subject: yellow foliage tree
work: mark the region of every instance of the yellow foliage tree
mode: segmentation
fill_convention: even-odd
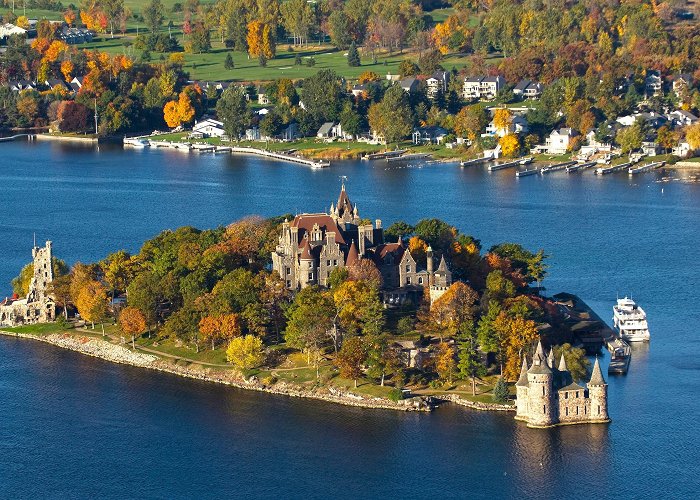
[[[131,336],[132,348],[135,348],[135,336],[144,332],[147,328],[146,320],[142,312],[138,309],[134,307],[126,307],[119,313],[119,326],[122,332]]]
[[[685,130],[686,141],[692,149],[696,149],[700,148],[700,124],[696,124],[694,125],[688,126]]]
[[[372,71],[367,70],[369,71],[363,71],[358,78],[359,83],[361,84],[369,82],[374,82],[381,81],[381,76],[378,74]]]
[[[263,347],[263,343],[260,338],[253,335],[245,335],[247,336],[234,338],[229,344],[226,353],[227,361],[240,370],[249,370],[261,365],[265,359],[265,355]]]
[[[450,345],[445,342],[440,342],[437,347],[437,351],[435,359],[435,369],[441,380],[451,383],[456,369],[455,351]]]
[[[513,114],[509,109],[505,108],[499,108],[495,110],[493,118],[494,126],[499,131],[503,131],[506,135],[510,130],[510,126],[513,119]]]
[[[70,82],[72,79],[72,75],[74,68],[74,64],[69,60],[64,60],[61,64],[60,68],[61,72],[63,75],[66,82]]]
[[[181,92],[177,101],[169,101],[164,107],[164,119],[166,123],[171,129],[187,123],[191,122],[195,114],[195,110],[188,95],[184,92]]]
[[[253,20],[248,25],[248,30],[246,38],[248,48],[248,52],[251,57],[258,57],[262,52],[263,33],[264,27],[260,20]]]
[[[502,152],[505,157],[514,157],[520,150],[520,142],[519,137],[515,134],[509,134],[502,137],[499,141],[499,145],[501,146]]]
[[[58,40],[54,40],[49,46],[44,55],[44,59],[51,63],[55,62],[59,57],[63,53],[68,50],[68,46],[65,42]]]
[[[75,304],[81,316],[84,320],[89,321],[94,329],[94,323],[103,319],[107,311],[107,290],[99,281],[88,281],[81,289],[78,294]]]
[[[523,355],[532,343],[538,338],[538,334],[535,322],[532,320],[527,320],[520,316],[511,317],[505,311],[500,313],[494,322],[494,328],[498,333],[501,345],[501,351],[505,359],[501,360],[504,364],[503,376],[507,380],[515,380],[518,376]]]
[[[448,17],[443,23],[438,23],[433,30],[432,37],[436,47],[437,47],[441,54],[447,54],[449,50],[448,43],[449,40],[459,28],[459,25],[457,17],[453,15]]]
[[[261,51],[263,56],[268,60],[274,58],[275,54],[275,43],[272,31],[269,25],[265,25],[263,29],[262,36],[262,47]]]
[[[26,16],[22,15],[23,16],[18,16],[14,24],[20,28],[21,28],[26,30],[30,28],[30,24],[28,19]]]
[[[418,236],[412,236],[409,241],[408,248],[411,254],[416,261],[421,261],[425,260],[428,247],[427,243],[422,239]]]

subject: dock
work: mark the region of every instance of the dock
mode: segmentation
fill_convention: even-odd
[[[565,162],[554,164],[544,167],[540,171],[540,173],[543,174],[549,173],[557,171],[564,170],[568,167],[577,164],[573,161],[568,161],[570,162]]]
[[[586,163],[574,164],[566,167],[566,172],[569,173],[577,172],[578,171],[587,169],[596,165],[598,163],[594,162],[588,162]]]
[[[387,157],[384,159],[388,162],[404,161],[419,160],[425,159],[431,157],[431,153],[413,153],[411,154],[405,154],[394,156]]]
[[[608,374],[627,374],[631,360],[631,347],[619,335],[616,331],[611,328],[582,300],[576,295],[561,292],[553,297],[561,311],[567,316],[571,325],[571,331],[575,337],[586,349],[589,354],[597,353],[603,346],[612,354],[608,370]]]
[[[485,157],[477,158],[474,159],[461,161],[460,163],[460,167],[464,168],[464,167],[480,165],[480,164],[485,163],[492,161],[492,158],[489,156]]]
[[[627,162],[608,167],[600,167],[595,170],[595,175],[605,175],[623,170],[629,168],[632,164],[632,162]]]
[[[514,160],[512,161],[504,162],[496,164],[490,165],[488,167],[488,172],[502,170],[507,168],[511,168],[517,166],[521,164],[520,161],[522,160]]]
[[[367,161],[377,160],[390,158],[395,156],[399,156],[403,154],[408,150],[402,148],[401,150],[397,150],[384,152],[367,154],[362,156],[361,159]]]
[[[276,152],[247,147],[231,147],[230,149],[232,154],[248,154],[260,156],[300,164],[311,167],[313,169],[317,169],[330,167],[330,161],[308,159],[301,156],[286,153]]]
[[[648,172],[656,168],[663,166],[665,164],[664,160],[659,162],[653,162],[643,165],[636,167],[630,167],[628,170],[628,174],[631,176],[636,175],[642,173]]]
[[[533,169],[528,169],[520,171],[515,171],[517,172],[515,174],[517,178],[540,174],[541,170],[537,168],[531,168]]]

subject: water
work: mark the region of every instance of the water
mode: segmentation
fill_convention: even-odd
[[[44,345],[1,337],[0,346],[0,497],[219,497],[223,496],[320,498],[415,497],[570,497],[575,496],[636,498],[691,497],[700,487],[696,418],[699,413],[700,359],[697,250],[699,246],[700,186],[678,182],[660,183],[661,172],[630,179],[625,175],[556,174],[518,179],[508,170],[489,174],[479,167],[464,169],[446,164],[413,169],[382,163],[340,162],[323,171],[252,158],[185,154],[177,152],[79,148],[44,144],[8,143],[0,145],[0,219],[1,291],[28,260],[34,230],[38,240],[53,239],[57,255],[70,262],[98,260],[119,247],[136,252],[143,241],[163,229],[187,225],[214,227],[246,215],[325,210],[337,197],[340,175],[348,176],[348,191],[363,217],[383,219],[385,226],[396,220],[436,216],[481,239],[485,248],[504,240],[549,252],[551,270],[545,284],[551,293],[567,290],[578,294],[606,319],[617,294],[632,293],[648,312],[653,340],[650,346],[635,346],[630,374],[609,379],[611,425],[529,430],[505,415],[445,407],[429,416],[364,410],[234,390],[107,363]]]

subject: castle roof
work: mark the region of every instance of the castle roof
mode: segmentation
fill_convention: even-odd
[[[535,355],[533,357],[533,363],[529,370],[528,369],[528,374],[551,374],[552,372],[547,363],[547,359],[544,353],[544,350],[542,346],[541,340],[539,340]]]
[[[559,371],[564,372],[564,371],[568,371],[568,369],[565,358],[563,352],[561,358],[559,365]]]
[[[598,358],[596,358],[591,378],[588,385],[592,385],[597,386],[606,385],[606,382],[601,371],[599,363]]]
[[[341,191],[339,195],[338,201],[336,206],[338,211],[338,215],[341,217],[346,210],[353,212],[353,207],[348,195],[346,193],[344,182],[341,187]]]
[[[525,356],[524,356],[520,375],[519,379],[516,384],[516,386],[528,386],[528,382],[527,377],[528,369],[527,360]]]
[[[438,272],[445,273],[448,271],[444,255],[443,255],[440,262],[439,266],[437,270]]]
[[[558,390],[563,391],[581,391],[586,389],[575,382],[571,382],[571,383],[564,387]]]
[[[550,368],[554,369],[555,367],[555,360],[554,355],[553,348],[551,348],[547,358],[547,362]]]
[[[357,264],[359,261],[359,254],[355,245],[355,244],[354,240],[352,240],[346,261],[346,266],[351,266]]]
[[[299,228],[299,239],[303,238],[304,233],[310,233],[316,223],[324,234],[327,232],[335,232],[336,236],[336,242],[342,244],[346,244],[341,231],[336,223],[330,215],[324,214],[302,214],[296,216],[290,225],[290,226]]]
[[[405,247],[403,245],[401,241],[396,243],[391,243],[380,245],[375,251],[375,255],[378,259],[383,260],[387,255],[391,253],[395,253],[399,261],[405,251]]]
[[[301,248],[302,250],[300,257],[301,260],[313,260],[313,258],[310,252],[309,246],[310,246],[307,239],[303,239],[303,243]]]

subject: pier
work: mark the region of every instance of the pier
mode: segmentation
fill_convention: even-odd
[[[411,154],[404,154],[396,156],[391,156],[385,158],[387,162],[406,161],[415,160],[419,160],[428,158],[432,155],[428,153],[415,153]]]
[[[516,171],[515,175],[519,178],[522,177],[540,174],[541,170],[537,168],[531,168],[533,169],[528,169],[520,171]]]
[[[402,149],[400,150],[390,151],[386,152],[366,154],[361,157],[361,160],[369,161],[376,160],[385,159],[401,155],[408,150]]]
[[[488,170],[489,172],[494,171],[510,168],[517,166],[521,164],[521,160],[514,160],[512,161],[504,162],[496,164],[490,165],[488,166]]]
[[[480,164],[485,163],[492,161],[492,157],[488,156],[485,157],[477,158],[469,160],[465,160],[460,162],[460,167],[464,167],[480,165]]]
[[[311,167],[313,169],[317,169],[330,167],[330,161],[308,159],[300,156],[286,153],[268,151],[254,148],[244,147],[231,147],[231,153],[238,154],[250,154],[300,164]]]
[[[577,162],[571,161],[567,162],[564,162],[550,165],[542,168],[539,173],[543,174],[563,170],[570,166],[576,165],[574,164]]]
[[[629,168],[632,164],[632,162],[627,162],[608,167],[600,167],[595,170],[595,175],[605,175],[623,170]]]
[[[586,163],[576,164],[570,165],[566,167],[566,171],[567,173],[571,173],[576,172],[580,170],[584,170],[594,166],[598,163],[594,162],[588,162]]]
[[[656,168],[663,166],[665,164],[664,160],[659,162],[653,162],[643,165],[636,167],[630,167],[628,170],[628,174],[631,176],[636,175],[642,173],[648,172]]]

